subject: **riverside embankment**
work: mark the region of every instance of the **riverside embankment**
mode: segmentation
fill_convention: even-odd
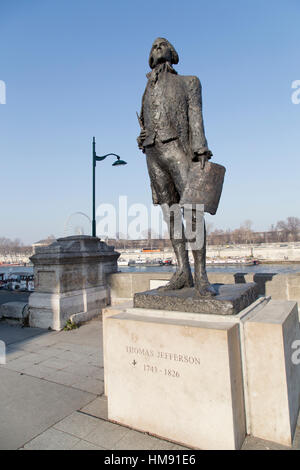
[[[292,242],[288,243],[268,243],[256,244],[234,245],[222,245],[218,246],[207,245],[207,258],[219,258],[223,259],[236,258],[243,258],[252,257],[266,263],[272,262],[276,263],[287,262],[293,263],[296,262],[300,262],[300,242]],[[126,261],[135,260],[141,257],[152,259],[164,257],[165,258],[169,257],[174,258],[174,254],[171,249],[158,252],[142,252],[139,250],[122,250],[118,250],[121,254],[121,258]]]

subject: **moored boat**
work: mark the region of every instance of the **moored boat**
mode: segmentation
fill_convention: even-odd
[[[251,266],[260,264],[258,263],[260,262],[256,259],[236,258],[229,258],[225,259],[208,259],[206,260],[206,264],[211,266],[212,265],[222,266],[235,265]]]
[[[0,273],[0,287],[5,289],[19,291],[27,291],[31,292],[34,291],[34,278],[33,274],[29,274],[26,272],[11,272],[7,273]]]

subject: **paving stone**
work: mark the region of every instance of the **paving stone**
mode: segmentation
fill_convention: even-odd
[[[300,428],[299,424],[296,428],[295,434],[293,442],[293,449],[296,450],[300,450]],[[300,418],[300,413],[299,416]],[[298,421],[299,423],[299,418]]]
[[[26,443],[52,426],[60,420],[86,405],[94,399],[95,395],[41,379],[23,374],[4,368],[0,368],[0,449],[16,449],[21,447]]]
[[[76,344],[85,345],[89,347],[93,347],[96,349],[102,346],[102,332],[101,323],[92,321],[81,326],[78,329],[66,332],[64,331],[58,332],[56,337],[58,342],[67,343],[72,344],[70,343]]]
[[[48,346],[40,348],[37,352],[44,358],[51,357],[57,357],[63,354],[65,350],[61,348],[57,348],[55,344],[54,346]]]
[[[24,346],[35,347],[51,347],[56,346],[57,340],[57,332],[52,332],[48,334],[37,338],[32,338],[28,341],[24,342],[21,343],[23,348]]]
[[[103,359],[100,354],[100,353],[96,354],[91,355],[84,359],[84,361],[87,361],[87,363],[98,367],[103,367]]]
[[[24,351],[22,350],[17,350],[13,348],[14,349],[7,348],[6,351],[6,361],[7,363],[19,358],[23,356],[24,355]]]
[[[42,364],[35,364],[37,365],[32,365],[22,370],[22,372],[23,374],[39,378],[44,378],[46,377],[53,372],[53,369],[50,368],[45,366]]]
[[[68,386],[71,386],[76,382],[80,381],[81,377],[73,374],[68,373],[63,370],[51,370],[53,371],[46,376],[45,375],[45,379],[49,380],[49,381]]]
[[[153,438],[155,442],[155,444],[153,448],[153,450],[191,450],[186,447],[181,446],[177,444],[156,438]]]
[[[101,395],[104,393],[104,383],[103,381],[91,378],[90,377],[84,378],[81,377],[80,380],[77,381],[72,384],[72,387],[76,388],[80,390],[86,391],[94,394]]]
[[[21,356],[18,358],[11,361],[8,360],[7,365],[6,363],[5,367],[11,370],[19,371],[23,371],[26,368],[35,364],[37,364],[41,362],[41,358],[36,354],[26,353],[25,355]]]
[[[73,435],[81,439],[83,439],[90,433],[95,430],[98,424],[98,419],[79,412],[75,412],[58,423],[56,423],[54,427],[59,430]]]
[[[24,446],[24,450],[69,450],[73,448],[77,444],[81,441],[76,437],[57,430],[53,428],[46,431],[32,440]]]
[[[86,345],[67,343],[62,343],[63,346],[66,351],[78,353],[84,356],[88,356],[92,354],[94,354],[98,351],[99,352],[98,348],[92,347]]]
[[[154,449],[157,444],[156,440],[152,437],[146,434],[132,430],[128,430],[130,431],[123,436],[112,448],[114,450],[149,450]]]
[[[130,431],[129,429],[106,421],[99,420],[97,428],[86,436],[85,440],[103,448],[108,449],[112,449],[117,443],[119,441]]]
[[[81,412],[85,413],[92,416],[106,420],[108,419],[107,401],[107,397],[103,396],[97,398],[81,409]]]
[[[72,364],[72,365],[74,364],[69,361],[64,360],[61,358],[54,357],[50,357],[48,358],[47,358],[41,362],[42,363],[40,364],[53,369],[60,370],[65,369]]]
[[[88,377],[99,380],[103,380],[104,378],[104,371],[100,367],[92,366],[94,365],[82,364],[73,364],[73,365],[66,366],[65,371],[72,374],[80,375],[83,377]]]
[[[99,446],[95,446],[95,445],[83,440],[81,440],[71,449],[74,450],[105,450],[104,448]]]
[[[31,338],[35,337],[37,338],[48,334],[48,332],[42,329],[36,328],[23,328],[20,326],[14,325],[10,325],[2,322],[0,326],[0,340],[5,341],[6,345],[13,344],[18,342],[27,341]]]
[[[256,438],[252,436],[247,436],[243,444],[242,449],[243,450],[290,450],[290,448],[276,443]]]
[[[176,444],[172,446],[171,450],[177,450],[182,451],[187,450],[191,450],[190,448],[184,447]]]
[[[55,355],[59,359],[70,361],[77,364],[82,360],[82,354],[71,351],[65,350],[67,351],[63,351]]]

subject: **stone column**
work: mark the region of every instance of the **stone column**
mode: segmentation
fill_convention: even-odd
[[[72,236],[60,238],[50,245],[46,247],[37,248],[36,253],[30,258],[34,266],[35,292],[29,296],[29,306],[30,312],[29,321],[30,327],[50,328],[56,330],[61,330],[69,319],[75,322],[85,321],[100,314],[103,306],[109,304],[109,292],[106,280],[106,275],[117,271],[117,260],[120,254],[96,237],[86,236]]]

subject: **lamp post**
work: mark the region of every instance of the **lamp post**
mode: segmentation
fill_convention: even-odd
[[[113,153],[109,153],[103,156],[97,156],[96,153],[96,146],[95,137],[93,137],[92,151],[93,167],[93,208],[92,229],[92,236],[96,238],[96,220],[95,191],[95,178],[96,162],[104,160],[107,157],[112,155],[113,156],[117,157],[117,160],[111,165],[114,166],[126,165],[128,163],[123,160],[122,161],[119,155]]]

